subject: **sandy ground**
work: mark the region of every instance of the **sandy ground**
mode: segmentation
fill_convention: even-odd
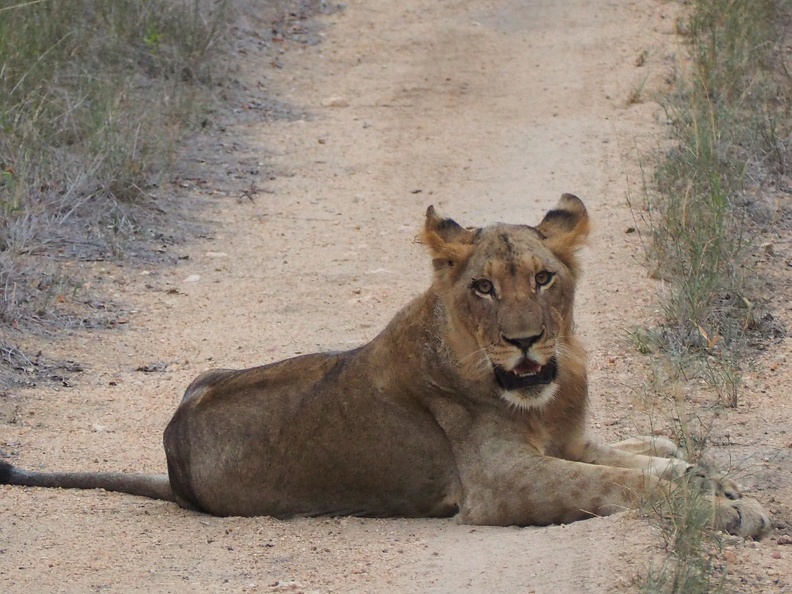
[[[648,428],[637,403],[642,383],[635,352],[624,339],[629,328],[656,318],[657,281],[648,280],[626,196],[640,178],[637,151],[662,142],[663,112],[652,102],[630,102],[631,95],[663,87],[676,50],[674,5],[652,0],[617,2],[606,0],[405,1],[396,3],[352,1],[345,10],[320,18],[319,44],[280,41],[281,53],[266,44],[244,46],[241,77],[250,98],[260,89],[288,106],[282,118],[249,118],[216,139],[201,184],[185,181],[183,191],[206,203],[209,237],[178,247],[179,265],[149,268],[110,263],[84,264],[83,272],[91,285],[125,306],[130,315],[122,331],[75,332],[53,346],[53,353],[86,366],[70,387],[43,386],[20,393],[0,428],[0,446],[13,462],[26,467],[69,470],[98,469],[165,472],[160,435],[190,379],[210,367],[249,367],[304,352],[350,348],[373,337],[402,305],[428,285],[431,264],[413,240],[429,204],[464,224],[479,225],[498,220],[534,224],[564,191],[583,197],[597,223],[578,301],[578,326],[590,351],[594,434],[613,441]],[[633,580],[657,548],[656,530],[634,513],[548,528],[471,528],[449,520],[269,519],[214,518],[181,510],[172,504],[101,492],[68,492],[4,487],[0,493],[0,592],[258,592],[634,592]],[[762,366],[756,367],[755,404],[727,419],[734,442],[752,450],[741,457],[744,474],[783,524],[790,496],[789,409],[776,406],[772,424],[761,423]],[[772,540],[749,544],[727,541],[736,591],[787,592],[791,549]],[[246,27],[266,27],[253,17]]]

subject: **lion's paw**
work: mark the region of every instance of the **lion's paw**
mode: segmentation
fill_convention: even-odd
[[[743,497],[735,500],[725,499],[721,497],[716,499],[716,505],[714,522],[716,527],[728,533],[746,538],[760,538],[773,527],[771,520],[758,501],[752,498]]]
[[[712,471],[711,468],[704,464],[690,465],[685,474],[688,481],[689,485],[703,492],[707,492],[716,497],[722,497],[731,500],[737,500],[741,498],[742,494],[738,486],[735,482],[721,474]]]

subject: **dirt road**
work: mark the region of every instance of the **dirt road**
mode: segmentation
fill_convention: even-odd
[[[177,249],[184,258],[175,268],[144,269],[99,262],[86,270],[92,282],[129,307],[129,322],[123,332],[75,333],[60,345],[61,354],[87,366],[74,388],[41,387],[28,394],[16,422],[2,426],[2,447],[20,466],[55,469],[107,469],[165,472],[160,435],[188,382],[207,367],[250,367],[303,352],[349,348],[373,337],[399,307],[428,285],[431,266],[414,239],[428,204],[468,225],[503,221],[535,224],[564,191],[584,198],[597,224],[578,302],[578,326],[590,350],[594,408],[591,431],[610,440],[633,434],[642,422],[632,415],[630,390],[638,386],[623,339],[625,329],[652,316],[654,290],[640,264],[640,250],[626,201],[628,177],[637,178],[635,146],[662,137],[658,107],[633,101],[637,91],[661,84],[676,43],[670,6],[653,0],[615,2],[608,0],[458,1],[406,0],[402,2],[353,2],[343,11],[321,18],[323,42],[247,61],[244,74],[248,89],[267,88],[297,116],[234,128],[241,142],[214,147],[208,217],[211,237]],[[458,527],[452,520],[294,520],[214,518],[179,510],[175,505],[116,494],[4,488],[0,491],[0,592],[218,592],[222,591],[389,592],[630,592],[632,578],[646,562],[652,530],[637,518],[623,515],[560,527],[515,529]],[[247,179],[267,191],[238,201],[239,182],[224,171],[249,171]],[[164,372],[143,373],[138,367],[162,368]]]

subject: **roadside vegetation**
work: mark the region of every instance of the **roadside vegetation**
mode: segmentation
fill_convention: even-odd
[[[78,281],[63,273],[61,261],[113,258],[122,255],[130,241],[162,240],[163,226],[155,223],[162,210],[156,200],[168,192],[160,187],[174,163],[178,141],[201,120],[210,99],[219,55],[219,43],[228,21],[228,0],[0,0],[0,344],[3,360],[13,366],[26,358],[12,345],[19,330],[80,324],[80,320],[67,320],[53,306],[80,291]]]
[[[671,404],[675,435],[694,457],[706,446],[708,424],[684,412],[684,395],[671,394],[673,382],[703,382],[716,392],[722,407],[737,407],[740,401],[741,370],[750,358],[750,340],[767,332],[767,318],[752,291],[756,283],[756,269],[751,258],[758,252],[762,231],[780,217],[790,196],[787,184],[792,164],[792,81],[788,46],[792,32],[792,7],[787,0],[693,0],[678,27],[686,42],[687,56],[677,64],[674,91],[660,100],[671,124],[671,142],[653,165],[653,177],[645,181],[645,207],[639,214],[645,224],[644,244],[651,273],[667,286],[662,323],[655,328],[635,330],[633,338],[639,350],[651,356],[656,377],[648,385],[651,398],[663,397]],[[709,515],[703,498],[680,486],[680,493],[658,515],[669,555],[661,567],[652,569],[641,585],[646,592],[721,592],[724,576],[718,557],[718,537],[707,528]]]

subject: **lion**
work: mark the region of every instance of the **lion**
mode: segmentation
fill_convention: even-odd
[[[588,438],[585,431],[588,400],[586,354],[574,331],[574,297],[580,269],[577,253],[589,234],[589,216],[581,199],[566,193],[538,225],[495,224],[482,228],[465,228],[429,207],[419,240],[430,252],[434,272],[431,287],[401,310],[374,340],[350,351],[310,354],[245,370],[211,370],[194,379],[163,434],[168,475],[112,473],[55,473],[24,471],[5,462],[0,469],[1,483],[42,487],[99,488],[171,501],[187,509],[219,516],[271,516],[456,517],[460,523],[503,526],[565,523],[633,508],[646,499],[669,497],[679,480],[703,474],[679,456],[675,444],[663,438],[635,438],[607,447]],[[742,497],[731,482],[705,476],[715,526],[736,535],[758,537],[770,527],[770,521],[757,501]]]

